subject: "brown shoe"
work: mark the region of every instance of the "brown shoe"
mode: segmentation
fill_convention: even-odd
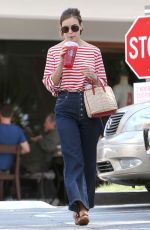
[[[89,218],[88,213],[82,213],[84,214],[80,214],[80,216],[78,216],[76,223],[78,225],[88,225],[89,221]]]
[[[73,217],[75,224],[78,225],[79,217],[79,213],[75,212],[74,211]]]

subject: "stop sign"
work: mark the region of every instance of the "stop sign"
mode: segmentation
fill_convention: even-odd
[[[140,79],[145,79],[150,78],[150,18],[149,16],[145,17],[138,17],[132,25],[131,27],[125,36],[125,58],[126,62],[133,71],[137,76]]]

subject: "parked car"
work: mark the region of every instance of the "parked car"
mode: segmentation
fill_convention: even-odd
[[[118,109],[115,113],[111,115],[106,123],[104,131],[104,137],[99,140],[97,147],[97,169],[99,178],[105,181],[113,182],[114,183],[133,186],[138,185],[144,185],[150,192],[150,155],[148,150],[146,152],[145,143],[148,143],[148,139],[144,141],[143,133],[145,124],[150,124],[150,101],[145,103],[135,104]],[[146,137],[148,138],[148,133]]]

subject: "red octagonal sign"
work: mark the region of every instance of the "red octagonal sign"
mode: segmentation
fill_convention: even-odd
[[[145,79],[150,78],[150,18],[149,16],[147,17],[141,17],[137,18],[125,36],[125,56],[126,62],[133,71],[137,76],[140,79]]]

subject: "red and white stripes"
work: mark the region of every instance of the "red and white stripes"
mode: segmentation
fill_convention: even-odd
[[[56,69],[60,60],[60,56],[61,46],[57,45],[52,47],[48,50],[48,51],[45,69],[44,73],[43,82],[47,90],[51,92],[53,96],[57,96],[59,91],[73,91],[84,90],[84,89],[88,83],[83,74],[82,71],[84,68],[89,67],[95,72],[98,78],[106,85],[107,83],[106,75],[104,66],[101,53],[99,49],[96,47],[92,45],[80,47],[78,48],[73,67],[74,68],[70,69],[63,68],[62,75],[59,85],[57,86],[54,85],[52,80],[51,79],[51,75]]]

